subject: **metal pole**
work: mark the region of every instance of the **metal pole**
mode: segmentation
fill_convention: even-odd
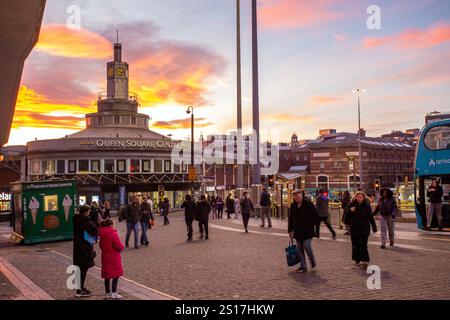
[[[253,97],[253,128],[256,134],[256,140],[257,144],[256,153],[256,164],[253,165],[253,183],[257,185],[261,184],[261,178],[260,171],[261,173],[260,162],[260,146],[259,125],[260,127],[259,118],[259,96],[258,57],[258,42],[257,19],[257,0],[252,0],[252,65],[253,73],[252,77]]]
[[[359,168],[360,182],[360,186],[363,191],[364,191],[363,186],[363,170],[362,165],[363,167],[363,163],[362,156],[363,158],[362,149],[362,145],[361,141],[362,137],[361,126],[361,113],[360,96],[360,92],[358,88],[358,133],[359,137],[358,141],[359,141],[358,145],[359,151]]]
[[[237,126],[238,132],[242,133],[242,87],[241,66],[241,29],[240,24],[241,26],[240,19],[240,0],[236,0],[237,22]],[[238,163],[237,172],[237,188],[243,188],[243,165]]]

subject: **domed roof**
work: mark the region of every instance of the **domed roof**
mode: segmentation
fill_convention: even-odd
[[[169,139],[162,135],[150,130],[137,128],[109,127],[102,127],[100,128],[89,128],[78,132],[68,136],[67,139],[90,138],[115,138],[138,139]]]

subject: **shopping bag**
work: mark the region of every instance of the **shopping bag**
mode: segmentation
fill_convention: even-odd
[[[85,240],[92,245],[96,242],[96,238],[95,237],[90,235],[86,230],[84,233],[84,240]]]
[[[295,243],[293,239],[291,239],[289,243],[289,246],[285,249],[287,262],[288,266],[291,267],[296,265],[300,263],[300,260],[298,255],[298,251]]]

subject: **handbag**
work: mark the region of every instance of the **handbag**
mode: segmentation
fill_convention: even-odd
[[[289,246],[285,249],[287,262],[288,266],[291,267],[296,265],[300,263],[300,259],[299,257],[297,248],[294,240],[292,239],[290,239],[289,244]]]
[[[87,231],[84,231],[84,240],[91,244],[92,245],[96,242],[96,238],[88,233]]]

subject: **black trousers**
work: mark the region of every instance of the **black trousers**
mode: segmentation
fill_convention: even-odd
[[[250,217],[250,213],[243,213],[242,216],[243,218],[244,228],[247,230]]]
[[[368,250],[368,241],[370,233],[370,231],[368,232],[356,232],[350,231],[351,235],[352,249],[352,259],[356,262],[369,262],[370,258]]]
[[[104,280],[105,286],[105,291],[107,294],[111,293],[111,289],[113,293],[117,293],[117,287],[119,278],[115,278],[113,279],[112,280],[112,286],[110,289],[110,280],[112,279],[106,279]]]
[[[188,239],[192,239],[193,235],[193,225],[192,227],[193,221],[191,220],[186,220],[186,223],[188,235]]]
[[[320,217],[319,223],[316,228],[316,231],[317,237],[320,237],[320,226],[323,221],[333,236],[337,234],[331,225],[328,217]]]
[[[166,214],[164,214],[164,225],[170,224],[169,223],[168,215]]]
[[[223,209],[217,209],[217,215],[218,219],[222,219],[223,217]]]
[[[199,229],[202,236],[205,232],[205,236],[208,237],[208,221],[200,221],[199,224]]]
[[[81,284],[80,289],[85,289],[85,281],[87,276],[88,268],[83,268],[85,267],[81,268],[80,266],[80,283],[81,281],[80,286]]]

